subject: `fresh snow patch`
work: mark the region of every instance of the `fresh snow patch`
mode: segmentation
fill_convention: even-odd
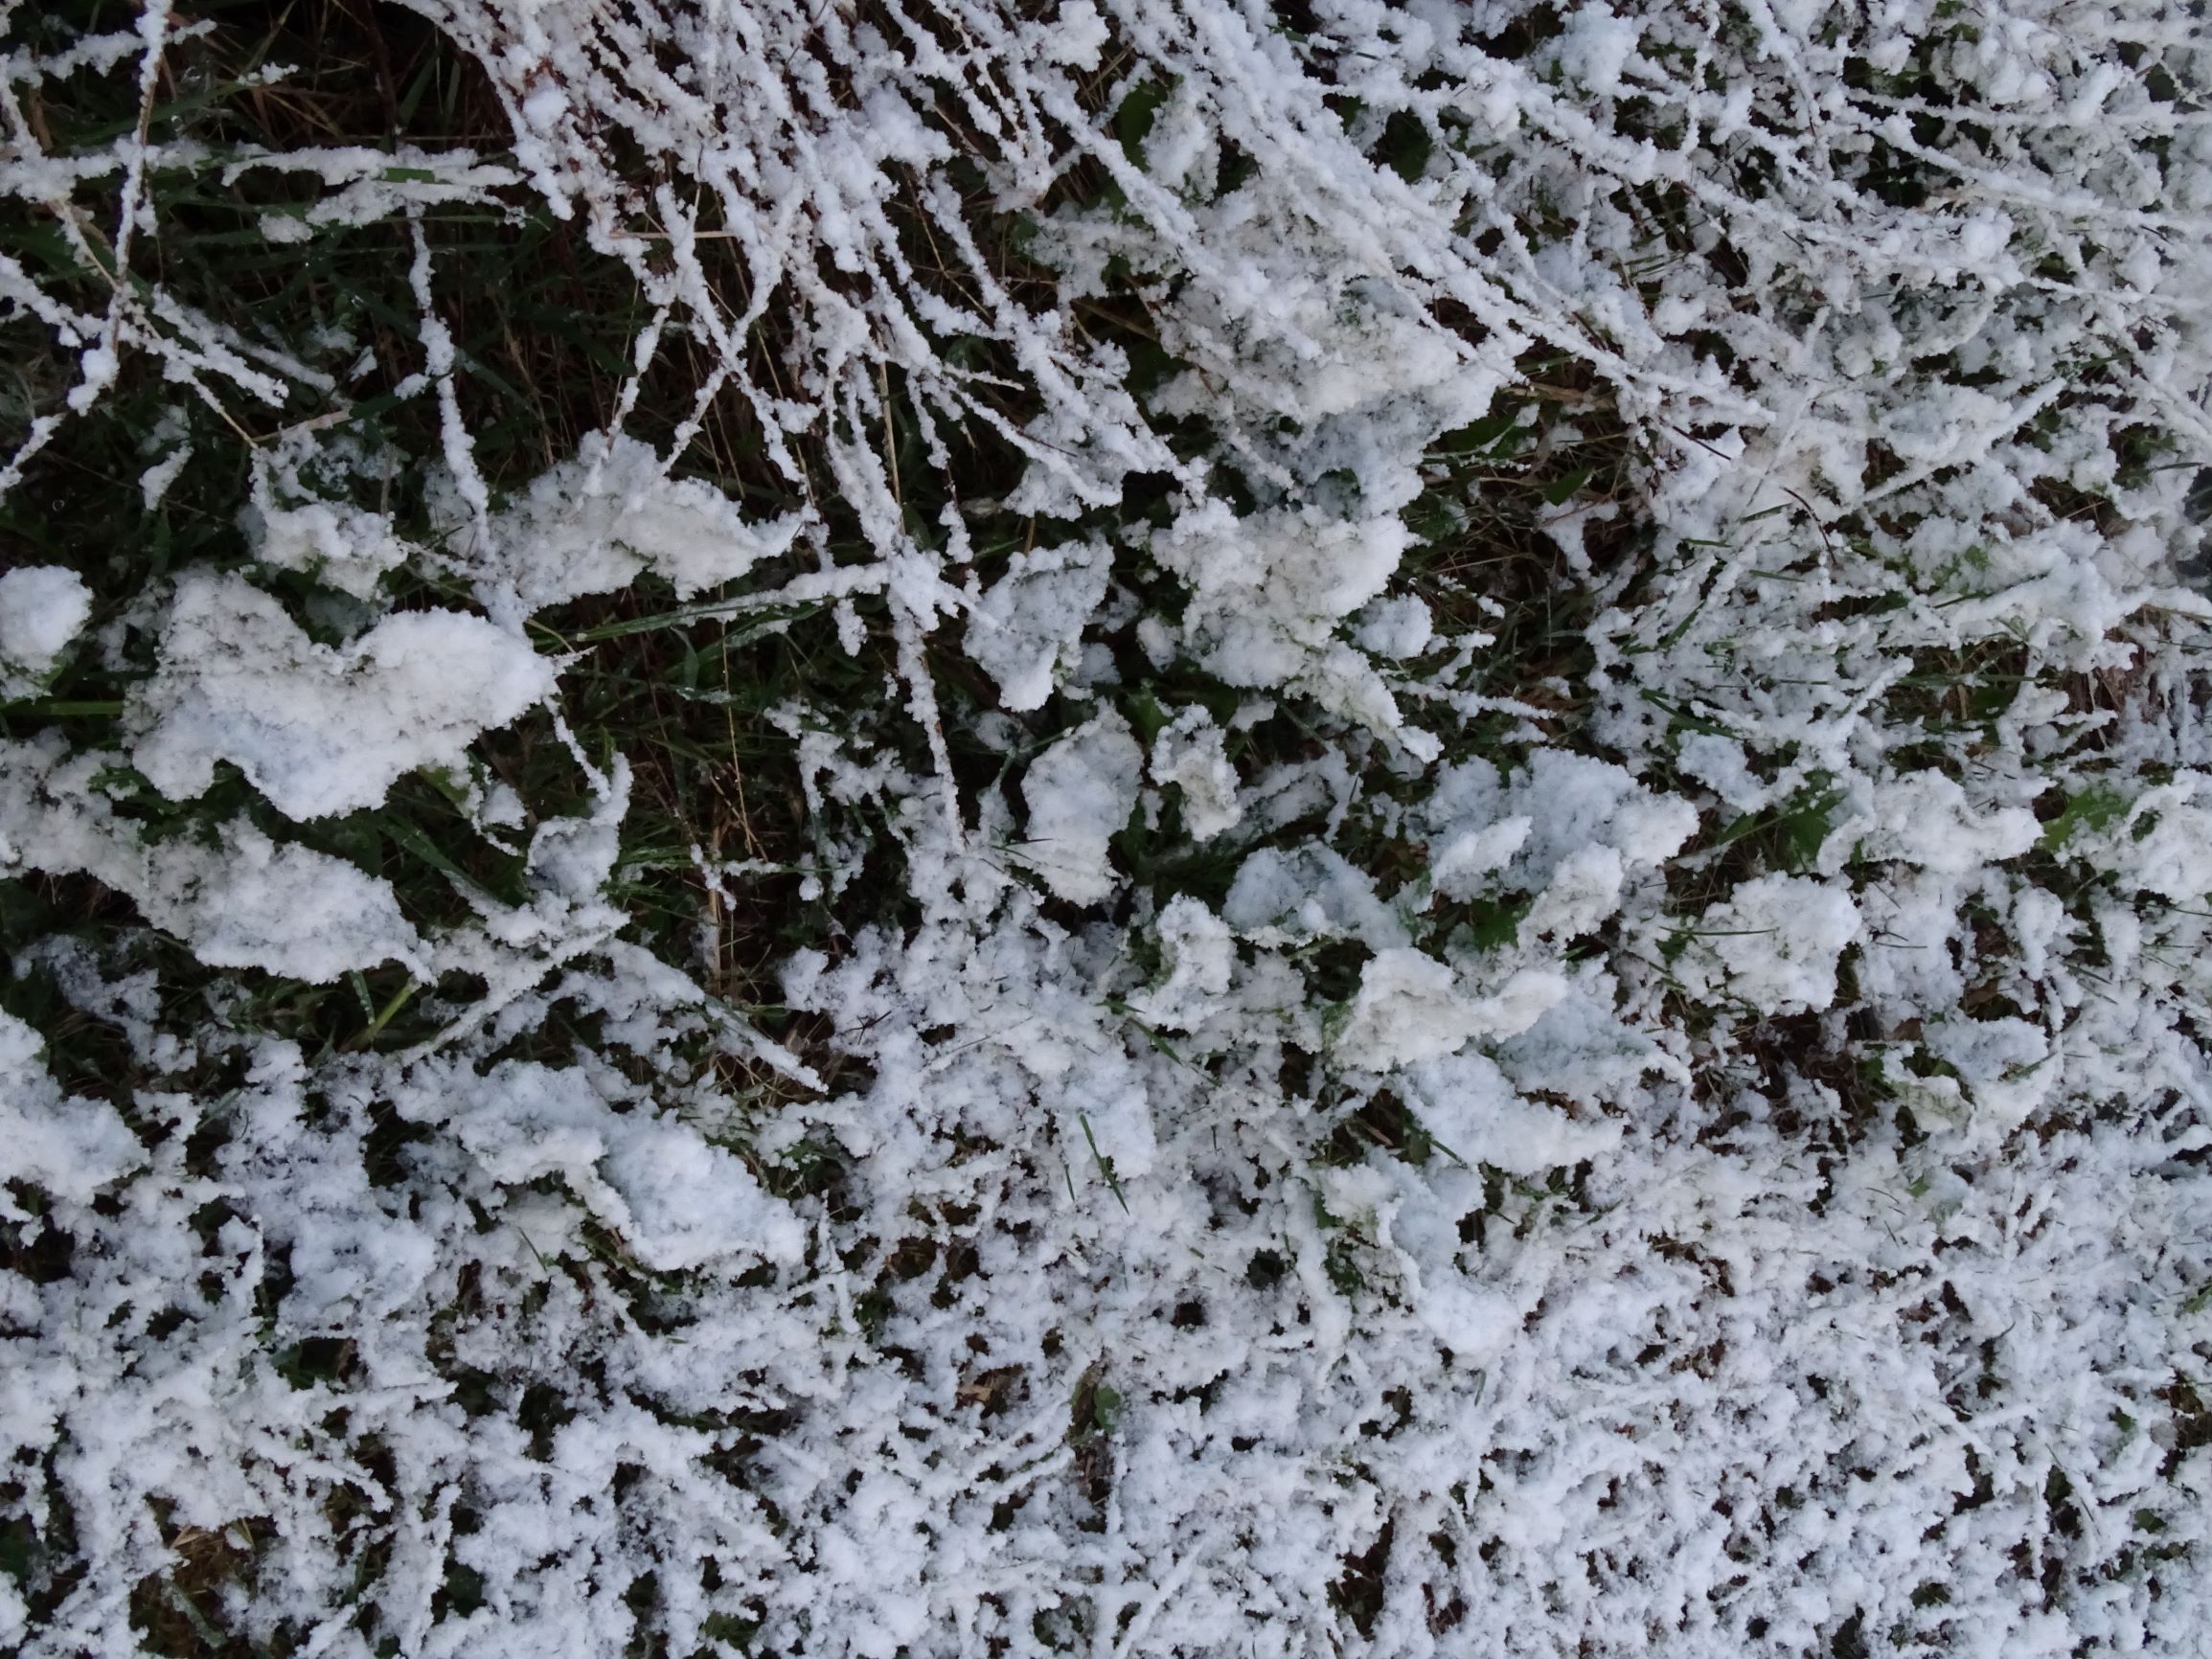
[[[395,960],[425,973],[427,953],[415,928],[403,918],[391,885],[340,859],[302,846],[278,844],[242,818],[219,827],[211,843],[184,836],[146,841],[94,785],[94,778],[122,758],[93,751],[64,759],[58,742],[0,743],[0,873],[23,867],[57,874],[83,873],[134,899],[148,923],[178,936],[209,966],[253,968],[315,984]]]
[[[179,583],[164,633],[160,672],[133,700],[139,736],[132,763],[171,799],[190,799],[212,787],[217,761],[231,761],[280,811],[298,821],[377,806],[398,778],[420,767],[462,765],[467,745],[480,731],[507,723],[552,693],[559,666],[487,620],[455,611],[402,612],[388,617],[349,646],[333,648],[312,642],[273,598],[238,577],[193,573]]]
[[[1494,996],[1476,998],[1463,993],[1449,966],[1412,948],[1380,950],[1363,967],[1359,986],[1334,1047],[1345,1064],[1377,1073],[1454,1054],[1476,1034],[1510,1036],[1527,1029],[1566,993],[1565,982],[1549,970],[1522,970]]]
[[[23,566],[0,575],[0,698],[32,695],[83,626],[90,614],[91,596],[82,580],[72,571],[57,566]]]
[[[1522,1176],[1535,1176],[1608,1153],[1619,1145],[1623,1135],[1619,1124],[1603,1120],[1587,1124],[1569,1117],[1558,1107],[1520,1096],[1494,1060],[1478,1053],[1467,1052],[1420,1061],[1405,1068],[1400,1079],[1427,1130],[1453,1154],[1471,1165],[1484,1165]]]
[[[507,1061],[479,1078],[452,1066],[426,1066],[399,1104],[414,1121],[452,1125],[461,1143],[495,1179],[517,1188],[555,1174],[656,1271],[682,1271],[737,1254],[793,1261],[803,1246],[803,1233],[787,1207],[764,1193],[741,1162],[692,1127],[641,1109],[617,1112],[585,1071]]]
[[[731,582],[787,550],[806,521],[800,513],[763,523],[749,522],[724,494],[703,481],[671,479],[654,448],[627,435],[586,437],[579,454],[542,473],[511,506],[494,516],[489,544],[465,518],[453,540],[454,556],[490,596],[514,599],[525,612],[624,587],[648,570],[667,580],[681,600]]]
[[[1939,773],[1920,772],[1876,786],[1873,828],[1865,829],[1859,850],[1863,856],[1897,859],[1927,870],[1957,874],[2020,855],[2036,845],[2042,829],[2033,812],[2021,807],[1993,807],[1973,802],[1958,784]],[[1837,831],[1839,840],[1850,833],[1848,829]]]
[[[1082,906],[1100,902],[1111,893],[1119,880],[1109,862],[1109,839],[1126,826],[1137,801],[1145,758],[1126,721],[1109,709],[1060,739],[1032,762],[1019,786],[1029,812],[1027,830],[1015,856],[1042,877],[1054,896]]]
[[[1227,924],[1193,897],[1180,894],[1164,908],[1155,923],[1163,960],[1164,977],[1129,998],[1131,1011],[1139,1019],[1165,1030],[1190,1030],[1203,1023],[1228,994],[1236,962],[1233,935]]]
[[[1106,546],[1093,539],[1013,554],[1006,574],[982,594],[973,608],[964,643],[969,655],[998,683],[1002,707],[1016,713],[1039,709],[1082,660],[1082,632],[1106,593],[1110,561]]]
[[[1175,785],[1181,790],[1183,828],[1201,843],[1236,827],[1243,819],[1237,773],[1226,753],[1225,737],[1205,707],[1195,705],[1179,710],[1155,738],[1149,768],[1154,784]]]
[[[1725,991],[1764,1013],[1778,1014],[1825,1008],[1835,1000],[1839,954],[1861,936],[1861,919],[1849,895],[1837,885],[1807,877],[1772,874],[1739,885],[1727,900],[1708,908],[1696,924],[1697,945],[1719,962]]]
[[[65,1097],[39,1057],[43,1043],[32,1027],[0,1010],[0,1176],[35,1184],[56,1197],[72,1204],[87,1204],[101,1189],[146,1162],[143,1149],[113,1106],[103,1101]],[[0,1219],[21,1222],[28,1218],[0,1187]]]
[[[246,529],[258,558],[273,567],[304,573],[357,599],[368,601],[376,594],[381,578],[420,552],[397,534],[390,516],[342,503],[311,501],[285,507],[267,500],[248,511]]]

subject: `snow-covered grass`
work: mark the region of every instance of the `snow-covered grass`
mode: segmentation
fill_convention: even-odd
[[[1759,6],[893,0],[317,0],[262,9],[0,4],[0,1649],[31,1655],[1440,1655],[2196,1653],[2212,1625],[2212,737],[2206,734],[2212,143],[2201,17],[2180,0]]]

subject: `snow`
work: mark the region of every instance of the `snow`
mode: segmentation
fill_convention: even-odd
[[[658,1120],[650,1110],[618,1114],[584,1071],[510,1062],[479,1077],[430,1064],[419,1071],[398,1103],[402,1114],[418,1122],[451,1123],[460,1144],[502,1185],[519,1190],[546,1175],[561,1176],[585,1206],[622,1235],[648,1267],[679,1272],[738,1254],[791,1262],[802,1253],[803,1232],[788,1211],[763,1193],[741,1163],[689,1125]],[[540,1252],[559,1246],[563,1229],[556,1225],[532,1241]]]
[[[1243,861],[1226,898],[1222,914],[1239,932],[1266,943],[1348,933],[1379,952],[1406,946],[1405,920],[1379,896],[1375,880],[1326,845],[1308,843],[1286,851],[1263,846]]]
[[[1366,964],[1335,1048],[1346,1064],[1376,1072],[1452,1053],[1464,1045],[1479,1026],[1474,1009],[1458,994],[1450,966],[1418,951],[1402,947],[1379,952]]]
[[[1083,629],[1105,597],[1109,574],[1108,551],[1101,542],[1091,541],[1015,553],[1005,573],[974,604],[965,642],[968,654],[998,682],[1001,705],[1013,713],[1038,710],[1080,661]]]
[[[0,574],[0,696],[31,695],[81,630],[90,615],[92,595],[77,573],[56,566],[24,566]]]
[[[1725,901],[1706,908],[1695,926],[1697,952],[1717,962],[1720,971],[1715,988],[1765,1013],[1777,1014],[1827,1008],[1836,998],[1838,957],[1862,932],[1861,917],[1847,893],[1816,879],[1773,874],[1741,884]]]
[[[182,938],[204,964],[220,967],[252,967],[315,984],[395,960],[418,966],[426,961],[423,943],[403,916],[389,883],[330,854],[296,844],[280,844],[243,819],[217,825],[209,841],[145,839],[93,783],[123,759],[94,751],[65,759],[56,743],[0,743],[0,873],[28,868],[57,875],[82,873],[134,899],[149,923]]]
[[[1227,924],[1193,897],[1181,894],[1165,906],[1155,924],[1163,959],[1164,976],[1129,999],[1131,1011],[1140,1019],[1164,1030],[1190,1030],[1204,1023],[1229,990],[1236,964],[1232,933]]]
[[[1176,786],[1180,792],[1184,829],[1196,839],[1203,842],[1238,826],[1244,813],[1239,798],[1239,777],[1227,754],[1225,737],[1203,705],[1195,705],[1179,710],[1154,739],[1149,774],[1156,784]]]
[[[344,974],[393,961],[419,966],[425,959],[420,939],[400,912],[390,884],[341,860],[297,845],[278,844],[246,824],[228,825],[215,849],[150,852],[144,884],[135,891],[149,921],[186,938],[198,960],[214,967],[251,967],[310,983],[330,983]]]
[[[288,818],[307,820],[374,807],[403,773],[425,767],[461,767],[468,741],[482,730],[505,724],[550,694],[559,668],[524,641],[467,612],[396,612],[341,648],[313,642],[272,598],[239,578],[194,575],[179,582],[163,632],[161,669],[135,702],[133,762],[153,785],[172,799],[188,799],[211,788],[217,761],[233,763]]]
[[[1434,635],[1433,620],[1427,603],[1414,595],[1398,595],[1376,602],[1361,610],[1354,635],[1362,649],[1377,657],[1399,660],[1420,657],[1429,647]]]
[[[388,516],[341,504],[310,502],[291,507],[267,506],[251,511],[249,521],[258,557],[274,567],[310,574],[334,588],[362,600],[372,599],[383,575],[403,565],[417,551],[396,534]]]
[[[670,478],[659,455],[648,444],[619,433],[586,437],[579,455],[541,473],[520,497],[489,520],[488,533],[456,511],[453,558],[491,599],[510,601],[531,613],[579,597],[623,589],[647,570],[668,581],[681,600],[725,585],[787,550],[803,525],[803,514],[762,523],[747,521],[723,494],[698,480]]]
[[[1335,1048],[1345,1064],[1376,1072],[1430,1061],[1456,1052],[1477,1034],[1510,1037],[1529,1028],[1565,993],[1565,985],[1555,974],[1524,969],[1493,997],[1474,999],[1460,993],[1449,966],[1408,947],[1380,950],[1366,965]]]
[[[1405,1087],[1428,1132],[1465,1164],[1487,1166],[1523,1176],[1537,1176],[1611,1152],[1623,1139],[1622,1126],[1610,1121],[1578,1122],[1554,1106],[1521,1097],[1494,1061],[1479,1054],[1466,1053],[1409,1065],[1403,1073]]]
[[[34,1184],[58,1200],[75,1205],[88,1204],[100,1191],[144,1161],[140,1145],[112,1106],[102,1101],[64,1097],[42,1063],[38,1034],[21,1020],[0,1011],[0,1137],[7,1147],[5,1168],[10,1178]],[[0,1217],[20,1222],[26,1215],[8,1198],[0,1197]]]
[[[239,1651],[561,1656],[648,1651],[960,1659],[2196,1652],[2211,1621],[2212,1174],[2212,605],[2201,593],[2212,363],[2197,305],[2212,184],[2203,42],[2157,0],[2055,9],[1312,6],[1296,22],[1213,1],[901,9],[459,0],[421,9],[513,119],[511,166],[461,150],[205,143],[161,89],[197,85],[196,26],[153,4],[110,36],[23,35],[0,58],[11,111],[73,110],[103,87],[157,114],[70,149],[64,122],[15,121],[0,187],[55,246],[0,263],[0,312],[46,355],[0,475],[72,535],[87,453],[160,525],[236,487],[203,539],[56,551],[0,576],[0,1647],[37,1659],[142,1649],[171,1588]],[[536,215],[639,305],[576,432],[494,465],[448,211],[487,223]],[[266,173],[237,224],[343,267],[348,231],[415,252],[365,363],[348,320],[251,338],[196,309],[164,204]],[[671,670],[734,621],[783,629],[799,670],[763,718]],[[585,679],[612,664],[654,699],[730,702],[668,753]],[[504,897],[416,869],[407,773],[439,783],[441,855],[504,860]],[[539,652],[592,600],[639,627],[583,661]],[[771,852],[706,839],[736,770]],[[519,720],[568,793],[499,764]],[[772,1007],[730,1002],[730,951],[783,987]]]
[[[1109,861],[1109,838],[1123,830],[1136,806],[1145,757],[1124,718],[1107,710],[1059,740],[1034,761],[1022,778],[1021,793],[1030,814],[1017,857],[1039,875],[1054,896],[1081,906],[1098,903],[1113,891],[1119,879]]]
[[[1972,802],[1958,784],[1937,773],[1919,773],[1876,786],[1872,830],[1857,850],[1863,856],[1895,858],[1923,868],[1958,874],[2023,854],[2037,843],[2042,829],[2032,811],[2019,807],[1991,808]]]

